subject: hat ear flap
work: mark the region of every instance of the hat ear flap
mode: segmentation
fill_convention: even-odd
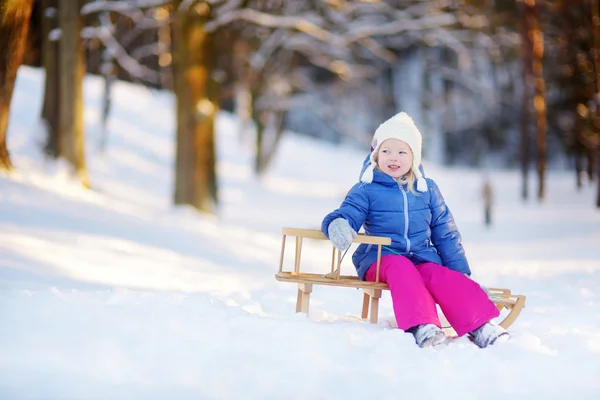
[[[427,184],[425,178],[421,177],[417,179],[417,191],[422,192],[427,192],[428,190]]]
[[[372,183],[374,175],[375,162],[374,158],[377,151],[373,150],[370,155],[369,159],[369,163],[363,172],[360,179],[362,183]]]
[[[374,171],[374,162],[371,160],[361,176],[361,182],[366,183],[372,183],[373,179]]]
[[[428,191],[427,183],[420,170],[418,166],[417,167],[413,167],[413,171],[417,179],[417,191],[422,192],[422,193]]]

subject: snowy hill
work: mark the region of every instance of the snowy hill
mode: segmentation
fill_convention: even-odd
[[[69,180],[63,164],[45,161],[38,150],[42,139],[37,122],[42,98],[43,74],[32,68],[20,68],[7,140],[17,172],[0,177],[0,399],[394,399],[407,398],[450,399],[564,399],[597,399],[600,395],[600,214],[593,207],[593,188],[572,195],[572,174],[551,172],[547,202],[520,202],[518,173],[491,171],[496,197],[495,225],[485,229],[479,193],[482,182],[478,171],[443,168],[425,163],[426,173],[438,182],[457,221],[476,280],[488,286],[507,287],[528,296],[526,308],[511,329],[511,341],[482,351],[464,338],[434,349],[418,349],[411,336],[393,328],[393,314],[388,292],[384,296],[377,326],[358,320],[362,294],[352,289],[317,287],[312,296],[310,318],[294,313],[296,287],[274,280],[279,258],[281,226],[319,227],[322,217],[338,205],[349,187],[356,181],[365,153],[289,134],[284,138],[271,172],[261,181],[252,176],[250,153],[237,136],[235,120],[222,113],[217,123],[221,209],[218,217],[208,217],[171,204],[175,142],[172,96],[120,82],[116,87],[106,154],[98,153],[101,81],[89,77],[85,85],[88,164],[93,191],[86,191]],[[317,243],[307,245],[306,264],[327,260],[330,247]],[[344,269],[353,271],[347,256]]]

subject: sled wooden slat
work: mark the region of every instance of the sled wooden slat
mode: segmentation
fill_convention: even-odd
[[[301,273],[297,274],[289,272],[282,272],[275,275],[276,279],[281,282],[304,283],[309,283],[330,286],[338,286],[358,288],[374,288],[387,289],[388,285],[385,283],[378,283],[362,281],[358,277],[350,276],[342,276],[338,279],[331,279],[322,274],[317,274]]]
[[[315,239],[328,240],[326,236],[319,230],[298,228],[283,228],[283,235]],[[391,239],[386,237],[370,236],[360,233],[359,233],[353,241],[355,243],[375,244],[386,245],[391,245]]]
[[[509,314],[498,324],[506,329],[513,324],[519,315],[522,310],[525,306],[526,297],[523,295],[512,295],[507,299],[497,299],[491,296],[495,295],[490,295],[492,300],[501,312],[501,307],[505,307],[510,310]]]
[[[379,274],[382,245],[391,245],[391,239],[386,237],[369,236],[359,233],[352,242],[377,245],[377,255],[376,282],[361,281],[357,275],[341,275],[341,252],[334,247],[332,252],[330,272],[325,274],[301,272],[300,264],[303,239],[327,240],[326,236],[319,230],[298,228],[282,228],[282,244],[279,269],[275,277],[278,281],[296,283],[298,287],[298,292],[296,306],[296,312],[303,312],[308,314],[310,297],[314,285],[335,286],[341,287],[358,288],[364,290],[361,319],[369,319],[371,323],[377,323],[379,302],[383,290],[389,290],[388,284],[379,282]],[[500,311],[508,308],[509,312],[499,324],[506,329],[516,320],[525,305],[526,296],[512,294],[511,289],[499,288],[489,288],[488,296]],[[296,237],[296,241],[293,271],[283,271],[286,236]]]
[[[511,307],[515,305],[517,300],[516,299],[504,298],[497,297],[493,295],[489,295],[489,296],[493,302],[497,305],[509,307]]]

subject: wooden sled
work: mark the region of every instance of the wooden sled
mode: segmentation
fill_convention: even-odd
[[[359,234],[352,242],[377,245],[378,252],[377,259],[376,282],[361,281],[358,276],[346,275],[341,275],[341,251],[333,248],[331,259],[330,271],[324,274],[314,273],[305,273],[300,271],[300,267],[303,239],[328,240],[324,234],[319,230],[295,228],[283,228],[279,269],[275,277],[278,281],[296,283],[298,287],[298,292],[296,304],[296,312],[303,312],[308,314],[310,297],[314,285],[338,286],[363,289],[362,319],[369,319],[371,323],[378,323],[379,300],[382,296],[382,290],[389,290],[387,283],[379,282],[379,271],[381,258],[382,246],[391,244],[391,239],[386,237],[370,236]],[[514,323],[525,305],[526,296],[512,294],[509,289],[489,288],[488,296],[500,311],[506,308],[509,312],[499,324],[506,329]],[[296,238],[294,269],[290,271],[283,271],[284,256],[287,236],[291,236]]]

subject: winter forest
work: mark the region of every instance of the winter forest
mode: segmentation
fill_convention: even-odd
[[[216,171],[214,119],[220,109],[235,113],[239,121],[238,134],[254,151],[254,172],[260,176],[268,168],[285,129],[333,142],[365,147],[378,123],[396,110],[406,110],[426,132],[426,157],[446,165],[521,168],[523,181],[522,196],[544,198],[547,169],[571,169],[577,186],[597,180],[600,123],[597,98],[600,69],[600,29],[596,1],[559,2],[501,0],[491,1],[173,1],[25,1],[4,1],[2,36],[2,117],[0,127],[0,166],[12,169],[6,125],[10,114],[10,100],[17,68],[22,62],[45,70],[44,102],[40,118],[45,122],[45,151],[49,157],[67,159],[83,186],[93,186],[86,171],[82,81],[85,73],[101,76],[104,81],[101,124],[104,128],[110,119],[114,82],[122,80],[174,93],[177,99],[177,141],[174,204],[189,204],[206,212],[214,212],[218,204],[218,179]],[[103,150],[110,139],[105,130],[98,146]],[[528,180],[536,180],[535,188],[530,194]],[[600,188],[596,204],[600,208]]]
[[[442,399],[512,398],[593,399],[600,397],[600,99],[600,0],[0,0],[0,399],[332,399],[420,397]],[[324,216],[338,206],[357,179],[377,126],[401,110],[409,114],[423,134],[423,168],[439,185],[461,231],[474,280],[489,287],[507,287],[527,297],[527,305],[510,329],[512,338],[500,347],[478,349],[464,337],[434,349],[418,349],[410,336],[397,329],[389,293],[384,291],[376,325],[360,318],[361,290],[315,285],[309,314],[294,313],[301,289],[273,278],[285,250],[291,260],[301,244],[281,242],[282,227],[318,229]],[[301,261],[312,268],[332,262],[330,244],[306,241]],[[350,252],[338,268],[354,275]]]

